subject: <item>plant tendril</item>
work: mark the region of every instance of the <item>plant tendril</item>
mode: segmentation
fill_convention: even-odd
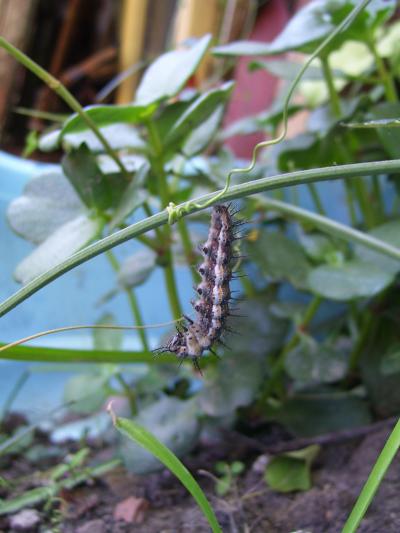
[[[250,173],[255,167],[257,154],[259,150],[282,142],[286,138],[288,127],[288,109],[290,101],[297,86],[303,75],[307,69],[314,60],[338,34],[351,24],[360,12],[369,4],[371,0],[363,0],[360,4],[355,7],[349,14],[328,36],[315,50],[305,62],[294,79],[285,98],[282,116],[283,128],[281,134],[272,139],[260,142],[256,144],[253,150],[251,162],[247,167],[239,168],[234,168],[229,172],[223,189],[213,197],[202,204],[190,201],[178,206],[171,202],[167,205],[168,218],[168,222],[171,226],[181,217],[186,214],[194,207],[197,209],[205,209],[222,199],[230,187],[232,176],[239,173]]]

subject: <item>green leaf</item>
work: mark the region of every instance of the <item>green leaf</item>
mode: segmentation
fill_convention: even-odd
[[[355,247],[355,254],[361,261],[370,263],[390,274],[395,274],[400,271],[400,262],[396,260],[357,244]],[[378,238],[387,243],[400,248],[400,220],[393,220],[375,228],[368,233],[372,236]]]
[[[305,491],[310,489],[312,485],[311,474],[311,467],[312,463],[320,451],[319,445],[311,445],[299,451],[288,452],[272,458],[267,465],[265,473],[265,480],[270,487],[275,491],[284,493],[298,491]]]
[[[11,201],[7,209],[7,218],[10,225],[15,232],[23,238],[38,245],[42,242],[61,226],[84,213],[85,209],[77,194],[60,169],[41,174],[29,181],[24,188],[22,195]]]
[[[193,497],[199,506],[214,533],[222,533],[222,532],[214,513],[205,495],[195,480],[187,469],[171,451],[151,433],[137,423],[125,418],[118,417],[114,417],[114,424],[117,430],[121,432],[126,437],[145,449],[152,454],[168,468],[181,482]]]
[[[82,374],[74,376],[67,381],[64,390],[64,399],[65,403],[70,404],[69,408],[74,412],[81,414],[89,414],[94,412],[101,408],[108,396],[108,392],[106,386],[109,377],[101,374],[95,375],[91,374]]]
[[[303,396],[299,394],[291,398],[280,405],[269,405],[267,415],[268,419],[281,423],[290,431],[297,436],[304,437],[311,437],[322,434],[367,425],[371,422],[371,416],[366,403],[361,399],[346,393],[339,393],[309,394]]]
[[[232,91],[234,84],[233,82],[228,82],[219,88],[210,90],[196,99],[180,117],[166,136],[165,143],[167,146],[178,139],[186,137],[195,129],[197,128],[212,115],[219,106],[227,101]]]
[[[308,257],[315,261],[325,261],[328,255],[337,252],[337,248],[330,238],[324,234],[316,232],[311,233],[301,233],[299,237],[300,244],[301,244]]]
[[[96,209],[103,211],[118,204],[129,182],[122,174],[113,175],[103,174],[94,155],[84,143],[78,148],[71,151],[64,156],[62,162],[62,167],[64,172],[80,197],[87,207]]]
[[[156,266],[156,255],[152,250],[145,248],[138,251],[123,261],[118,276],[118,281],[121,286],[125,288],[131,288],[143,284],[148,278]]]
[[[146,162],[140,167],[132,178],[129,184],[125,190],[119,203],[116,207],[110,222],[110,229],[114,229],[126,220],[131,215],[146,201],[147,195],[146,191],[142,188],[147,178],[150,168],[149,164]]]
[[[165,53],[155,60],[145,72],[136,93],[135,105],[140,106],[147,106],[172,97],[179,93],[185,85],[187,81],[197,68],[207,49],[211,39],[211,35],[206,35],[196,41],[192,46],[185,49],[180,49]]]
[[[94,329],[93,332],[93,346],[95,350],[101,350],[118,351],[122,348],[123,336],[123,332],[120,330]],[[105,313],[96,323],[96,325],[115,325],[115,317],[110,313]]]
[[[287,354],[285,361],[285,368],[289,376],[293,379],[302,384],[312,384],[329,383],[337,381],[343,378],[346,374],[348,366],[348,355],[342,350],[336,349],[326,342],[320,344],[310,337],[302,335],[300,343],[297,347]]]
[[[152,105],[139,105],[133,104],[131,105],[94,105],[85,107],[84,111],[96,125],[98,127],[108,126],[120,123],[139,124],[150,118],[157,106]],[[73,114],[64,124],[61,131],[61,139],[67,134],[71,134],[90,129],[86,122],[77,114]]]
[[[311,291],[323,297],[334,300],[343,301],[348,301],[358,298],[371,297],[379,293],[393,281],[393,275],[384,270],[369,263],[354,260],[337,266],[327,265],[322,265],[311,270],[307,280]]]
[[[30,254],[20,262],[15,271],[15,279],[20,283],[25,284],[31,281],[48,270],[58,265],[95,239],[100,233],[104,224],[103,220],[99,218],[90,218],[86,215],[80,215],[61,226],[55,231]]]
[[[307,288],[307,278],[310,270],[310,266],[304,253],[300,245],[287,237],[283,233],[277,232],[263,231],[260,235],[257,241],[249,245],[249,252],[259,266],[265,275],[275,281],[280,281],[285,280],[290,281],[296,288]]]

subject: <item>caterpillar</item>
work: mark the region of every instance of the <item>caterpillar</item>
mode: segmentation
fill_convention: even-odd
[[[222,343],[220,339],[222,334],[227,330],[226,321],[231,314],[230,303],[232,299],[230,285],[232,277],[233,243],[237,238],[235,228],[242,223],[234,219],[234,213],[229,206],[217,205],[212,208],[210,227],[207,240],[200,249],[203,259],[197,269],[202,279],[195,289],[198,295],[198,299],[191,302],[196,314],[195,321],[185,315],[186,323],[177,328],[177,332],[165,345],[157,349],[157,353],[169,352],[175,353],[181,361],[187,358],[191,358],[196,369],[201,372],[198,361],[205,351],[212,351],[213,344],[218,341]]]

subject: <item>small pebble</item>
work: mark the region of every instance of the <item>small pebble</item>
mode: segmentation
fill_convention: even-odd
[[[40,516],[37,510],[31,509],[25,509],[20,512],[10,517],[10,524],[11,528],[17,531],[29,531],[34,529],[39,524],[40,520]]]

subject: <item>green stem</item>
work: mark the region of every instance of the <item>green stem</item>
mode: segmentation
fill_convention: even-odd
[[[143,326],[143,321],[142,317],[135,293],[134,293],[133,289],[125,288],[125,292],[127,295],[129,303],[135,322],[136,326]],[[142,345],[144,352],[150,352],[150,350],[147,338],[147,334],[145,329],[139,329],[138,332]],[[109,249],[106,254],[113,269],[117,274],[120,270],[120,266],[114,254]]]
[[[329,59],[327,55],[321,55],[320,57],[323,75],[327,86],[331,108],[333,113],[337,118],[341,117],[341,106],[340,99],[335,87],[333,78],[332,71],[329,64]]]
[[[345,181],[344,184],[347,204],[350,221],[353,227],[357,226],[357,217],[353,196],[353,190],[352,185],[350,181]]]
[[[178,229],[181,239],[185,257],[187,265],[189,266],[194,284],[199,284],[200,277],[194,264],[196,259],[196,255],[194,251],[193,246],[187,226],[183,219],[179,219],[177,223]]]
[[[371,311],[367,311],[364,323],[359,334],[358,338],[352,351],[349,358],[349,372],[353,371],[357,368],[359,360],[365,346],[367,340],[370,335],[373,324],[374,315]]]
[[[121,161],[116,155],[114,151],[95,123],[75,98],[59,80],[54,77],[34,61],[7,41],[5,38],[0,36],[0,46],[4,49],[20,63],[39,78],[65,102],[71,109],[77,113],[102,144],[106,153],[110,156],[120,169],[123,175],[130,180],[130,174]]]
[[[362,163],[321,168],[298,171],[276,176],[270,176],[233,186],[220,198],[216,199],[215,192],[205,195],[196,199],[196,203],[211,201],[225,202],[251,195],[288,186],[327,180],[348,178],[365,175],[394,174],[400,170],[400,159],[386,161]],[[77,266],[118,245],[146,232],[167,224],[169,215],[166,210],[144,220],[137,222],[102,239],[84,248],[54,267],[37,277],[0,304],[0,317],[5,314],[46,285]],[[322,216],[277,200],[260,197],[259,201],[270,208],[286,214],[301,221],[311,223],[320,230],[350,242],[362,244],[371,249],[396,259],[400,261],[400,249],[370,235]],[[185,209],[183,216],[200,211],[196,205],[191,205],[189,209]]]
[[[166,225],[161,237],[166,245],[164,256],[165,264],[164,269],[164,277],[166,285],[169,303],[173,317],[177,319],[183,316],[178,294],[173,263],[173,255],[171,249],[171,244],[172,238],[170,225]],[[168,205],[170,200],[167,180],[164,169],[163,154],[163,146],[156,127],[150,119],[147,123],[150,144],[153,150],[153,156],[151,161],[152,167],[157,177],[158,190],[161,201],[164,206]]]
[[[264,404],[275,389],[280,379],[280,377],[284,370],[285,361],[287,356],[298,344],[300,340],[302,332],[307,329],[311,321],[314,317],[319,307],[322,300],[319,296],[315,296],[311,301],[305,313],[301,324],[296,329],[296,330],[290,339],[284,347],[273,365],[272,371],[262,395],[260,402]]]
[[[312,183],[311,183],[307,185],[307,186],[314,203],[315,207],[317,211],[320,215],[326,215],[326,212],[324,208],[316,186]]]
[[[115,376],[117,380],[120,384],[129,402],[130,407],[131,415],[134,416],[138,414],[137,402],[136,395],[134,391],[125,380],[122,374],[118,372]]]
[[[357,529],[366,512],[388,469],[400,447],[400,419],[396,424],[377,460],[352,510],[350,515],[343,528],[342,533],[354,533]]]
[[[374,39],[372,35],[366,44],[374,57],[375,62],[382,84],[384,88],[386,97],[388,102],[394,103],[398,102],[398,98],[395,84],[391,74],[386,68],[385,64],[383,60],[378,53],[376,47]]]
[[[364,180],[360,177],[357,177],[353,182],[354,191],[361,211],[363,215],[364,220],[367,230],[373,228],[375,224],[375,215],[372,203],[371,202],[368,190]]]

